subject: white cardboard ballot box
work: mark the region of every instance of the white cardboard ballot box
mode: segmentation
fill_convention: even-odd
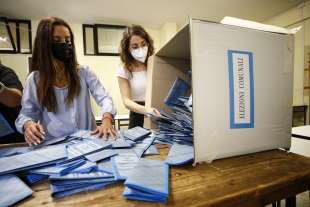
[[[146,100],[146,105],[158,108],[167,108],[163,101],[177,76],[191,83],[193,99],[193,117],[195,162],[205,161],[209,162],[216,159],[278,148],[290,148],[293,87],[293,50],[294,46],[293,35],[270,32],[199,20],[191,19],[189,23],[184,27],[151,58],[148,67],[148,82]],[[192,78],[188,76],[188,70],[191,70]]]

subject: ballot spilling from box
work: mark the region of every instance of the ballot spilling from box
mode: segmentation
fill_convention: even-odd
[[[279,148],[290,148],[293,89],[293,72],[294,36],[290,30],[241,20],[233,26],[233,22],[219,23],[190,19],[189,23],[180,30],[148,61],[148,82],[146,96],[146,106],[162,109],[169,112],[169,104],[164,102],[177,77],[183,80],[191,86],[192,121],[194,150],[194,162],[210,162],[217,159]],[[147,127],[156,128],[147,117],[146,121]]]

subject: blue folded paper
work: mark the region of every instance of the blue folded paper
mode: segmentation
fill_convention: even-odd
[[[165,163],[161,161],[157,160],[152,160],[141,158],[134,168],[130,172],[124,184],[128,189],[124,192],[124,196],[130,199],[134,199],[147,201],[162,202],[166,202],[168,198],[169,192],[169,166]]]
[[[30,151],[23,154],[13,155],[14,156],[4,157],[0,158],[0,175],[2,174],[6,174],[19,171],[28,170],[39,167],[49,165],[67,157],[67,155],[66,150],[64,146],[51,146],[46,148]]]
[[[25,174],[20,176],[24,182],[25,182],[29,185],[32,185],[44,180],[45,180],[49,177],[48,175],[44,175],[32,173],[27,173]]]
[[[85,158],[89,160],[89,161],[96,162],[113,156],[117,155],[117,152],[114,151],[110,149],[107,149],[93,153],[90,154],[85,156]]]
[[[142,156],[146,151],[152,144],[155,138],[155,136],[151,136],[151,137],[146,138],[141,142],[136,144],[133,148],[133,149],[139,158],[142,157]]]
[[[144,153],[144,155],[156,155],[160,154],[156,146],[155,145],[151,145]]]
[[[14,131],[10,125],[4,117],[0,111],[0,138],[10,134],[14,133]]]
[[[170,165],[180,165],[188,163],[193,161],[194,157],[194,149],[192,145],[184,145],[176,143],[174,143],[170,149],[170,150],[166,159],[165,162]]]
[[[178,99],[180,97],[185,95],[190,88],[190,85],[183,80],[181,78],[177,77],[168,93],[167,97],[165,98],[164,103],[168,106],[170,106],[182,104]]]
[[[31,148],[29,147],[9,147],[5,148],[1,148],[0,151],[0,157],[5,157],[14,155],[21,154],[31,151]]]
[[[81,185],[75,188],[69,188],[62,191],[54,187],[51,187],[52,191],[52,197],[58,199],[56,198],[61,198],[67,196],[68,196],[79,193],[86,191],[90,191],[102,189],[107,185],[109,185],[106,183],[94,183],[96,184],[91,184]]]
[[[126,179],[128,175],[135,166],[137,163],[139,159],[136,154],[136,153],[131,150],[127,150],[129,151],[118,152],[118,155],[115,156],[111,158],[112,163],[115,176],[117,180],[124,180]]]
[[[146,137],[151,134],[151,131],[148,129],[143,128],[143,127],[138,126],[136,127],[135,127],[123,132],[122,135],[127,139],[129,139],[136,142],[137,141],[138,141]]]
[[[44,175],[53,175],[55,174],[64,175],[69,173],[75,169],[85,164],[87,162],[83,159],[76,159],[78,160],[73,160],[73,161],[62,164],[55,165],[51,166],[43,167],[36,169],[30,171],[33,173]]]
[[[1,188],[0,189],[0,206],[11,206],[16,203],[32,195],[33,191],[23,182],[15,175],[11,174],[7,174],[9,175],[4,175],[0,176],[0,184]]]

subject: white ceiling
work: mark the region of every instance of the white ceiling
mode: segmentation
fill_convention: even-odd
[[[132,23],[146,25],[150,27],[157,28],[166,22],[175,22],[179,25],[184,24],[188,17],[200,18],[213,21],[219,21],[225,16],[233,16],[258,21],[263,21],[274,16],[299,4],[305,0],[48,0],[0,0],[0,15],[4,15],[18,18],[39,19],[45,16],[56,16],[61,17],[68,21],[74,22],[89,23],[108,22],[113,23],[128,24]]]

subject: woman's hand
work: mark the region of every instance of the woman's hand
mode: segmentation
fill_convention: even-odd
[[[146,108],[146,114],[151,114],[159,116],[161,115],[159,111],[155,108],[149,107],[151,108]]]
[[[91,133],[92,135],[97,134],[98,134],[99,137],[105,137],[105,139],[107,139],[109,135],[113,138],[116,139],[117,137],[117,133],[113,127],[112,122],[112,116],[105,116],[105,114],[102,120],[102,124],[99,126],[97,126],[96,130],[95,130]]]
[[[34,145],[38,145],[39,144],[44,140],[44,137],[45,133],[43,128],[41,124],[36,123],[32,121],[27,121],[24,125],[24,134],[26,143],[30,146]]]

